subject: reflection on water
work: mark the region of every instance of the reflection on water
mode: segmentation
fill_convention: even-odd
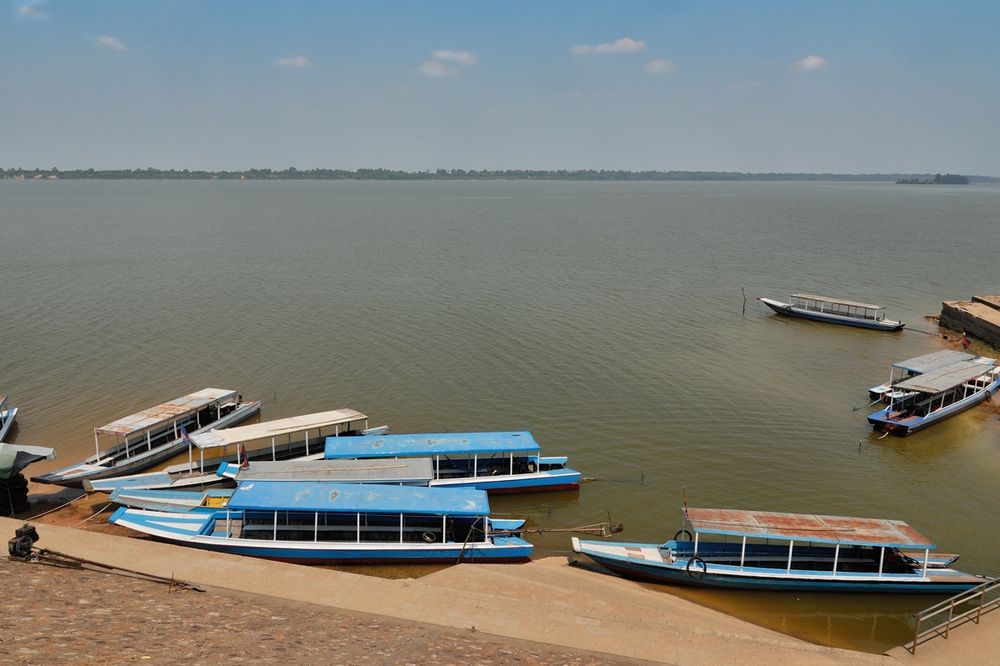
[[[847,183],[270,182],[2,182],[0,261],[6,315],[0,321],[5,353],[0,388],[19,408],[17,442],[55,447],[60,460],[31,467],[36,473],[83,458],[93,450],[92,427],[205,386],[232,388],[263,402],[264,420],[345,407],[358,409],[397,432],[531,429],[548,455],[564,455],[592,481],[578,492],[501,497],[492,502],[498,514],[527,517],[531,527],[560,528],[612,519],[625,524],[624,540],[660,543],[677,531],[684,494],[691,505],[905,519],[949,552],[961,552],[964,570],[997,575],[1000,490],[1000,422],[996,406],[979,407],[905,439],[875,437],[865,420],[866,388],[885,380],[891,362],[939,349],[944,341],[912,330],[888,334],[778,317],[752,298],[803,291],[885,303],[890,316],[931,332],[941,301],[995,291],[995,224],[1000,186],[981,184],[958,189]],[[894,644],[903,602],[870,597],[775,597],[741,593],[720,598],[727,607],[807,636],[845,645]],[[540,556],[569,553],[569,534],[533,535]]]

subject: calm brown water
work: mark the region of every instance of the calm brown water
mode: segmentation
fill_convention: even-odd
[[[885,380],[890,362],[940,348],[941,340],[914,331],[886,334],[777,318],[752,297],[806,291],[880,302],[915,329],[936,330],[922,316],[939,312],[941,300],[996,292],[1000,186],[906,187],[887,184],[420,182],[4,182],[0,182],[0,272],[4,307],[0,387],[21,410],[16,442],[55,446],[63,465],[90,453],[93,427],[155,403],[208,386],[239,389],[246,397],[264,399],[264,419],[344,407],[359,409],[398,432],[530,428],[550,455],[569,454],[572,465],[595,479],[579,492],[497,498],[495,512],[527,517],[533,526],[562,527],[612,518],[626,523],[622,539],[661,541],[675,533],[684,489],[691,505],[899,518],[908,521],[961,559],[965,570],[999,575],[1000,417],[984,406],[910,438],[876,440],[865,422],[866,387]],[[906,616],[934,599],[709,592],[662,588],[820,642],[878,650],[907,638]],[[541,555],[568,552],[568,537],[550,534],[535,540]]]

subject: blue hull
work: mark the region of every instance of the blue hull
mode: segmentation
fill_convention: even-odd
[[[710,572],[702,576],[690,576],[684,569],[650,566],[609,558],[604,558],[588,552],[588,557],[607,569],[625,577],[653,582],[705,587],[747,590],[815,592],[854,592],[906,594],[953,594],[971,589],[979,583],[910,582],[894,580],[873,581],[869,582],[825,580],[762,579],[756,578],[714,575]]]
[[[867,421],[872,425],[874,430],[881,432],[888,431],[894,435],[905,436],[924,429],[934,424],[965,411],[992,397],[995,392],[1000,388],[1000,384],[994,383],[988,389],[970,396],[929,414],[923,417],[915,416],[904,419],[891,419],[887,418],[890,408],[885,408],[868,416]]]
[[[294,548],[282,549],[258,548],[243,546],[213,546],[184,542],[183,545],[211,551],[307,565],[339,564],[407,564],[424,563],[453,564],[461,562],[490,563],[516,563],[529,561],[532,550],[532,546],[504,549],[501,553],[496,550],[488,551],[480,551],[469,548],[459,558],[459,553],[453,549],[427,549],[392,553],[372,548],[360,548],[350,551],[318,551],[310,554]],[[167,539],[157,539],[172,543],[181,543]]]
[[[432,487],[465,488],[474,488],[486,491],[491,494],[507,494],[537,492],[545,492],[578,489],[583,475],[579,472],[568,467],[557,472],[535,476],[523,475],[520,479],[518,475],[499,477],[469,477],[452,481],[446,484],[432,482]]]

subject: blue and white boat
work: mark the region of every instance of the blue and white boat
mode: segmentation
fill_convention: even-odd
[[[498,432],[407,434],[342,438],[326,438],[325,459],[349,459],[427,457],[434,461],[434,478],[430,483],[430,487],[464,487],[479,488],[493,494],[578,489],[581,481],[581,473],[567,466],[567,457],[544,457],[540,455],[540,446],[529,431]]]
[[[888,400],[893,397],[903,397],[906,392],[897,390],[896,385],[901,382],[911,378],[951,364],[960,361],[973,361],[988,366],[995,365],[995,359],[984,357],[980,357],[964,352],[953,350],[940,350],[894,363],[891,365],[889,379],[886,383],[871,387],[868,391],[871,400]]]
[[[326,436],[332,433],[334,437],[386,432],[388,427],[368,428],[368,416],[354,409],[338,409],[324,412],[301,415],[238,427],[214,428],[192,434],[187,441],[188,461],[171,465],[160,471],[103,478],[84,482],[84,489],[90,492],[112,492],[115,488],[176,489],[190,490],[217,486],[229,486],[236,485],[215,472],[221,463],[240,461],[241,454],[249,461],[317,460],[322,458]]]
[[[764,297],[757,298],[777,314],[808,319],[818,321],[852,326],[884,331],[900,331],[906,326],[903,322],[887,319],[885,306],[852,301],[848,300],[807,294],[791,294],[788,303]]]
[[[886,432],[902,436],[916,432],[968,409],[984,401],[989,401],[1000,388],[1000,367],[974,360],[958,361],[911,378],[896,384],[887,407],[869,415],[867,419],[875,431]]]
[[[587,556],[603,567],[622,576],[653,582],[736,589],[811,592],[827,591],[840,592],[954,594],[982,584],[986,579],[950,568],[957,555],[931,557],[936,545],[903,521],[721,509],[685,508],[683,528],[670,540],[662,544],[609,542],[572,540],[573,550]]]
[[[219,481],[231,486],[226,488],[206,488],[199,491],[189,491],[173,489],[150,489],[139,486],[118,486],[111,492],[110,500],[124,506],[154,510],[179,512],[212,510],[225,507],[237,484],[250,481],[310,481],[427,486],[433,477],[431,461],[425,457],[412,459],[255,461],[242,463],[222,463],[216,473]]]
[[[0,442],[3,442],[10,429],[14,423],[19,408],[10,406],[6,395],[0,394]]]
[[[33,481],[81,488],[85,481],[136,473],[160,463],[183,451],[187,444],[184,432],[195,434],[215,428],[226,428],[259,413],[261,401],[246,401],[234,390],[207,388],[200,391],[154,406],[94,429],[95,454],[76,464],[33,477]],[[101,436],[113,438],[114,444],[101,451]]]
[[[241,482],[224,507],[211,512],[163,512],[121,507],[111,515],[109,522],[165,541],[219,552],[308,564],[442,562],[512,562],[529,560],[533,546],[519,535],[525,521],[490,519],[487,493],[473,489],[443,489],[406,486],[277,481]]]

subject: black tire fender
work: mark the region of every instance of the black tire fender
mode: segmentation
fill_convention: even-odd
[[[694,578],[699,579],[703,577],[707,572],[707,564],[700,557],[693,557],[689,559],[685,568],[688,575]],[[694,566],[700,566],[702,569],[691,568]]]
[[[691,532],[685,529],[681,529],[676,532],[672,540],[677,541],[679,536],[683,534],[687,534],[687,541],[691,541],[693,538]]]

